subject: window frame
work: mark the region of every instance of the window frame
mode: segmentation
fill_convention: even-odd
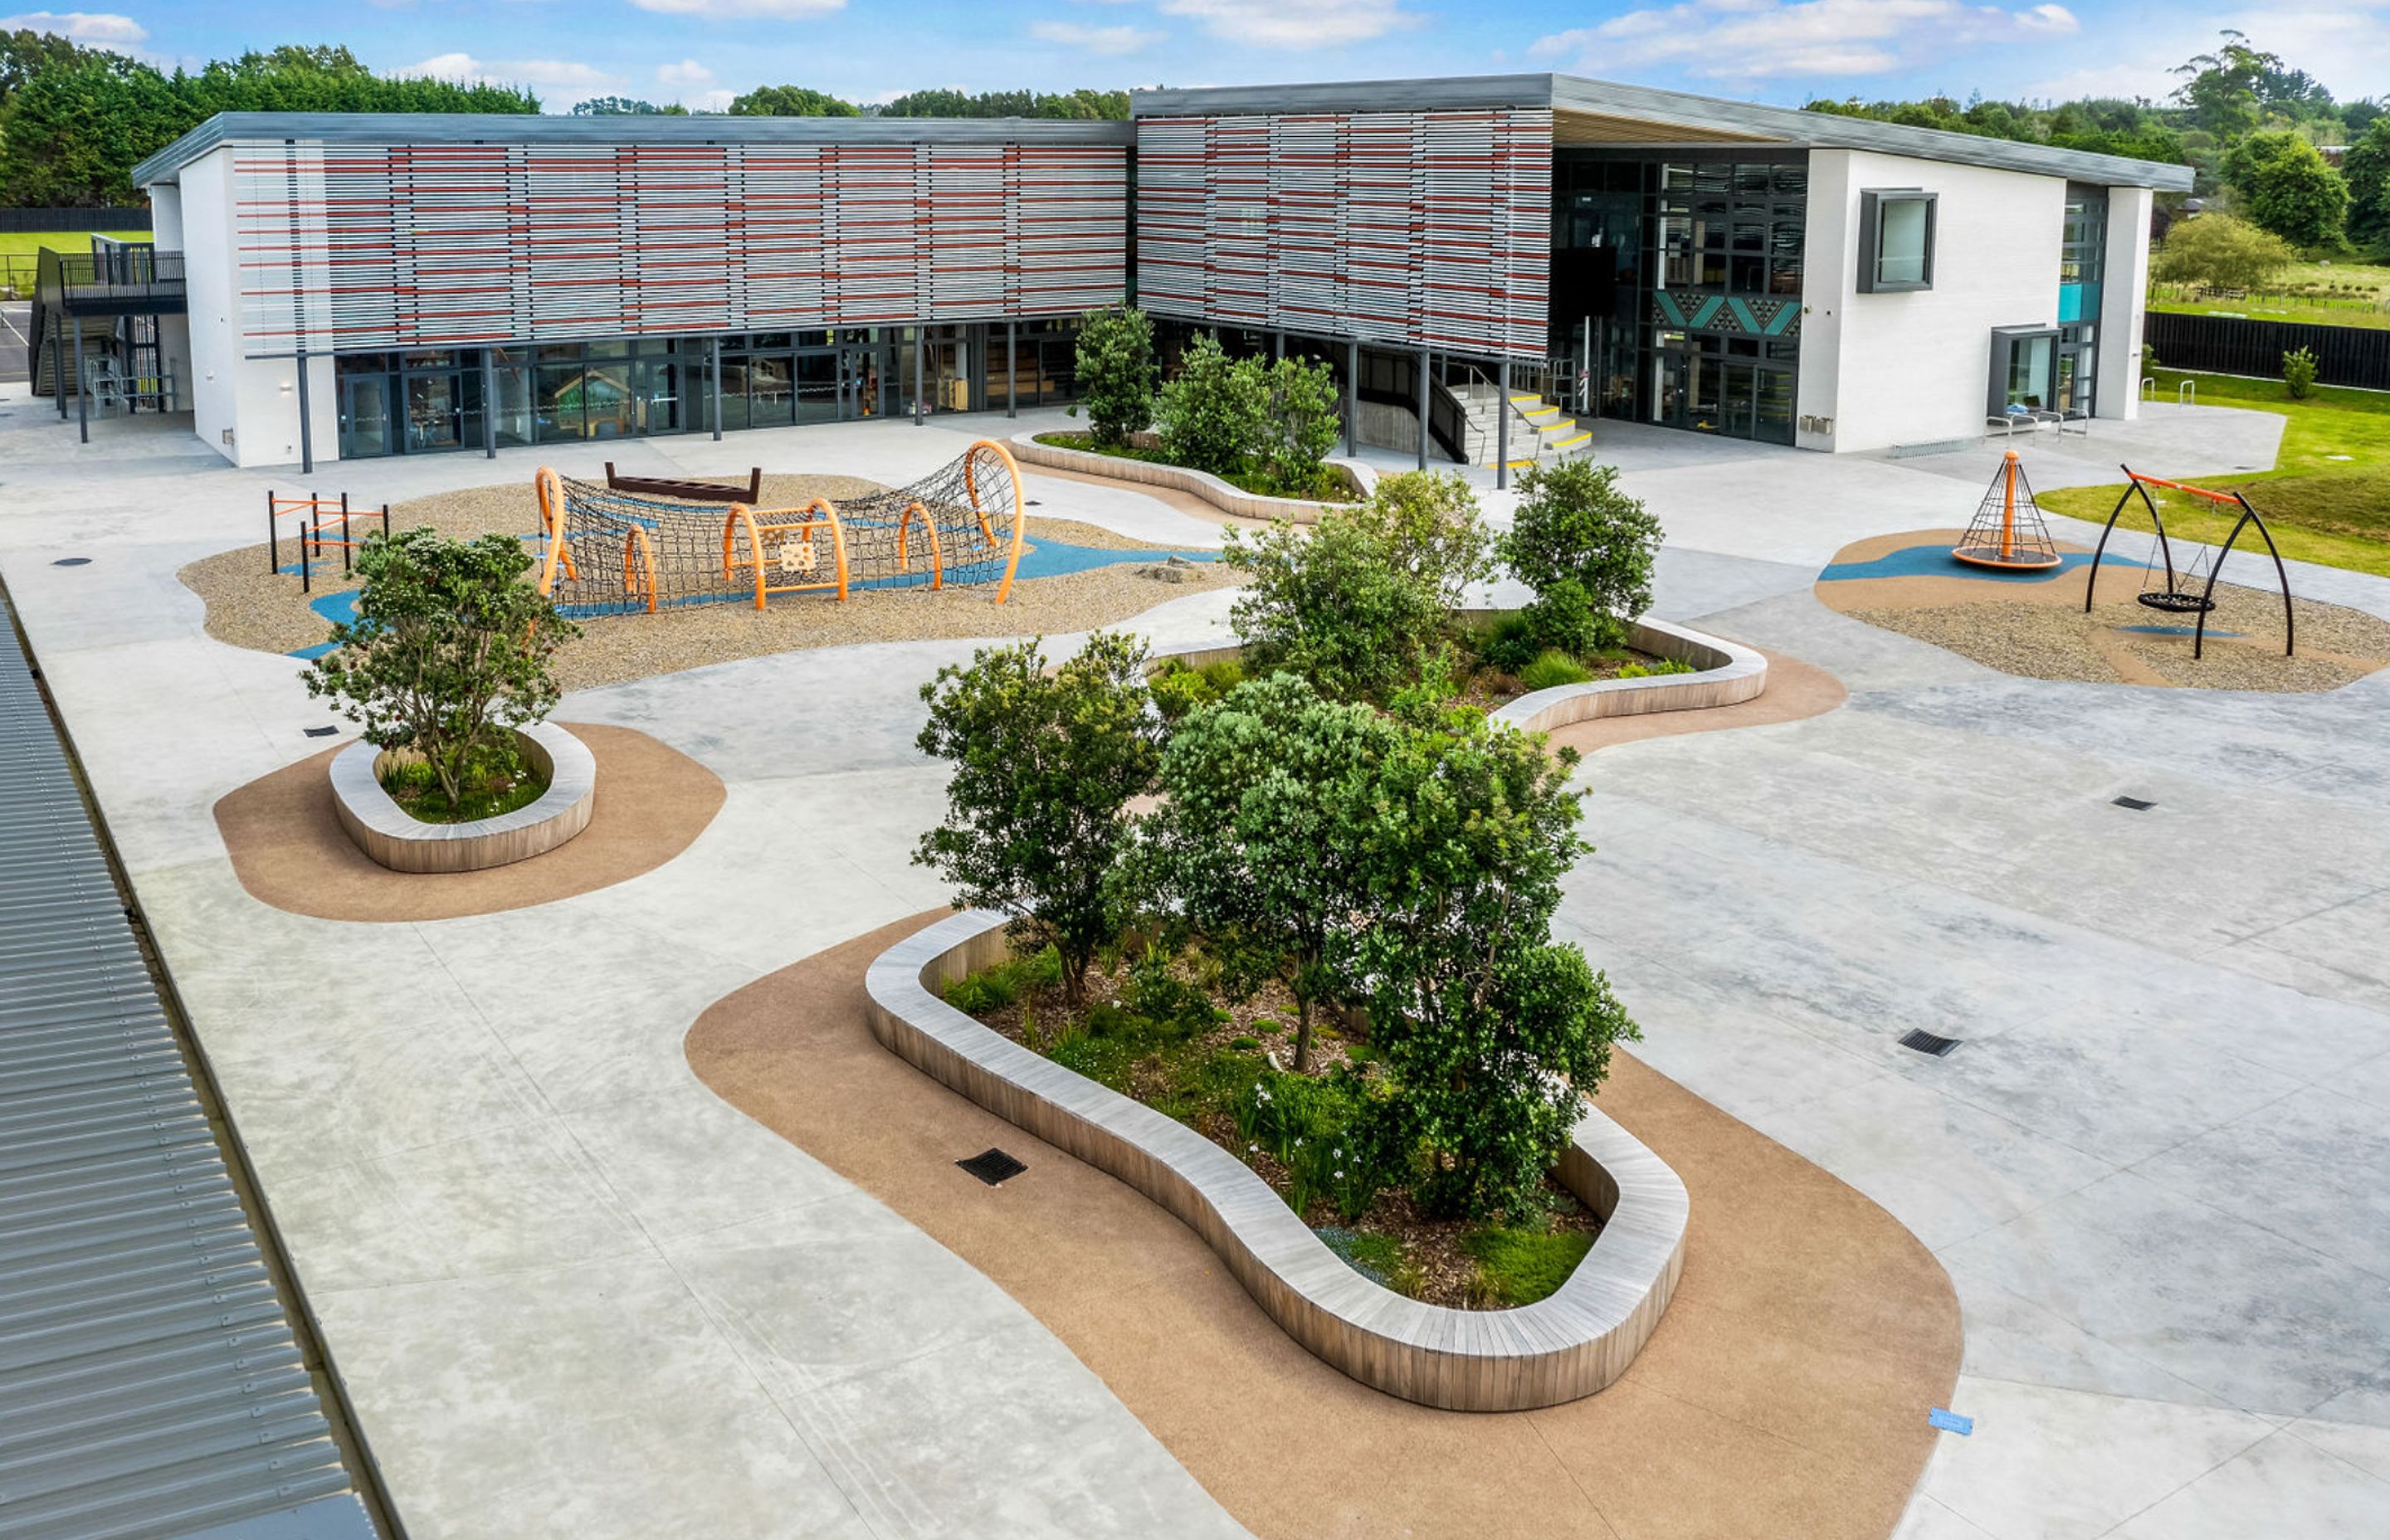
[[[1861,191],[1860,255],[1857,275],[1858,293],[1891,293],[1930,291],[1934,287],[1938,225],[1938,191],[1912,188],[1870,188]],[[1921,203],[1924,208],[1924,238],[1920,277],[1915,280],[1886,280],[1882,275],[1882,261],[1883,207],[1895,203]]]

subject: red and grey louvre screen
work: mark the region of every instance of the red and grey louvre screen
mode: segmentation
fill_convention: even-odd
[[[1541,357],[1547,349],[1552,122],[1548,109],[1500,109],[1409,113],[1338,113],[1140,119],[1138,125],[1138,298],[1157,314],[1477,354]]]
[[[1125,294],[1126,151],[1103,146],[362,146],[296,143],[236,147],[237,222],[245,350],[253,356],[337,351],[1053,315],[1120,302]]]

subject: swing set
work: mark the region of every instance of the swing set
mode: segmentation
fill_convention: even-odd
[[[2285,624],[2284,657],[2294,656],[2295,618],[2285,565],[2263,519],[2242,493],[2214,491],[2134,472],[2123,466],[2129,481],[2108,520],[2089,563],[2084,610],[2088,614],[2093,608],[2101,560],[2118,520],[2134,497],[2139,497],[2152,520],[2154,533],[2152,561],[2143,563],[2144,575],[2137,601],[2146,608],[2171,615],[2195,614],[2193,659],[2202,657],[2207,616],[2216,609],[2215,591],[2220,569],[2244,530],[2254,527],[2268,547],[2281,582]],[[2154,487],[2238,508],[2240,516],[2221,546],[2199,545],[2189,569],[2178,569],[2158,505],[2148,490]]]

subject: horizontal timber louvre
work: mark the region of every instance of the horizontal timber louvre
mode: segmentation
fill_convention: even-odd
[[[1028,145],[350,146],[296,143],[234,146],[242,328],[248,355],[880,325],[1064,314],[1122,302],[1125,291],[1126,150],[1114,147]]]
[[[1409,113],[1299,113],[1138,120],[1138,301],[1154,313],[1238,327],[1336,336],[1469,354],[1541,358],[1547,349],[1552,116],[1546,109],[1497,109]]]

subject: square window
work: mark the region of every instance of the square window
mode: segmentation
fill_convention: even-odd
[[[1872,189],[1862,191],[1860,260],[1857,288],[1862,293],[1914,291],[1932,289],[1937,195],[1919,189]]]

